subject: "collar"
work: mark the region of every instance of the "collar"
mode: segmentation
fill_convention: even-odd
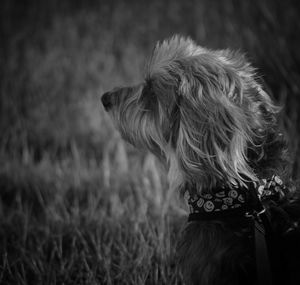
[[[189,190],[186,191],[184,195],[190,210],[189,220],[203,220],[222,219],[228,217],[243,217],[252,208],[251,203],[251,194],[249,189],[253,189],[261,202],[264,202],[268,200],[272,200],[276,203],[280,202],[286,195],[287,189],[278,175],[274,175],[269,179],[263,179],[258,182],[253,182],[249,183],[248,190],[245,186],[229,184],[231,185],[223,185],[220,187],[212,190],[211,193],[199,194],[190,194]]]
[[[256,186],[258,198],[263,202],[269,200],[271,200],[277,203],[278,203],[284,199],[285,199],[288,191],[287,187],[284,184],[280,177],[276,175],[274,175],[269,179],[262,179],[258,185]]]

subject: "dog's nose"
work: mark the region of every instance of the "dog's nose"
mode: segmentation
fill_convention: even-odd
[[[104,107],[107,111],[112,107],[112,99],[111,101],[112,94],[109,92],[107,92],[103,94],[101,98],[102,103]]]

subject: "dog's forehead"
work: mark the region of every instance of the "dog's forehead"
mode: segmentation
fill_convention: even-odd
[[[178,36],[174,36],[174,37],[165,40],[161,43],[157,44],[154,50],[154,55],[160,55],[166,57],[176,57],[174,58],[182,57],[198,55],[206,51],[205,48],[203,48],[199,46],[191,39]]]
[[[189,38],[186,38],[178,36],[175,36],[171,38],[158,43],[155,47],[149,61],[148,66],[148,74],[158,73],[164,70],[172,69],[172,65],[181,60],[186,58],[203,54],[209,51],[202,47],[197,45],[194,41]]]

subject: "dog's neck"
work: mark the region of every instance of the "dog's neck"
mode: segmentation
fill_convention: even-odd
[[[190,213],[206,213],[225,211],[239,209],[245,209],[246,212],[249,202],[249,195],[250,189],[254,189],[254,190],[261,201],[270,200],[278,202],[285,198],[287,191],[286,187],[278,176],[274,175],[269,179],[263,179],[258,182],[260,183],[254,182],[249,183],[249,187],[241,186],[237,184],[223,184],[209,191],[204,191],[200,194],[191,186],[187,187],[184,196],[190,208]]]

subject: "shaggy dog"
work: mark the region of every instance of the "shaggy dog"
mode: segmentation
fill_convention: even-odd
[[[190,208],[189,222],[183,231],[178,247],[178,257],[186,284],[214,285],[229,284],[294,284],[300,281],[297,273],[299,266],[299,204],[296,191],[289,183],[287,150],[283,135],[279,132],[276,117],[279,109],[264,90],[255,73],[254,69],[241,54],[227,50],[213,51],[196,45],[191,39],[175,36],[156,45],[146,69],[145,81],[135,86],[115,89],[102,95],[102,103],[113,119],[124,139],[135,146],[148,149],[168,164],[168,176],[171,187],[177,189],[186,200]]]

